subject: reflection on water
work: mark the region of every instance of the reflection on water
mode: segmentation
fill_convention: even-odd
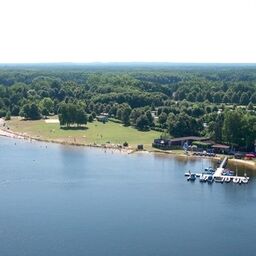
[[[193,157],[176,156],[172,155],[164,154],[157,154],[153,156],[156,158],[163,159],[168,158],[166,159],[175,158],[175,161],[179,162],[179,164],[183,163],[184,167],[189,166],[192,170],[196,172],[200,172],[206,168],[211,166],[212,167],[217,168],[218,166],[218,160],[209,158]],[[235,162],[228,162],[227,168],[236,172],[237,169],[238,176],[239,175],[243,176],[245,172],[248,176],[252,177],[256,176],[256,169],[251,166],[243,163]],[[198,164],[199,160],[201,163],[201,168],[198,169]],[[194,165],[195,169],[192,168]]]
[[[238,175],[242,175],[241,176],[245,174],[245,172],[248,176],[252,177],[255,177],[256,176],[256,172],[254,168],[249,165],[246,165],[242,163],[235,163],[233,162],[232,164],[230,161],[227,167],[236,172],[237,170]]]
[[[0,203],[1,207],[0,216],[0,255],[9,256],[17,255],[22,256],[71,256],[100,256],[104,255],[119,256],[192,255],[227,255],[238,256],[255,254],[254,236],[256,227],[255,215],[256,185],[254,178],[247,185],[225,184],[190,183],[185,180],[184,173],[189,170],[198,171],[217,164],[210,159],[188,158],[177,158],[166,155],[136,154],[129,155],[96,149],[89,149],[52,144],[48,145],[35,142],[31,143],[0,138]],[[239,171],[243,173],[244,169],[239,167]],[[247,169],[248,175],[254,174]]]

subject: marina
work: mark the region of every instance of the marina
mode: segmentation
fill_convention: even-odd
[[[199,176],[199,181],[201,182],[214,183],[212,182],[221,183],[230,183],[231,181],[236,184],[247,184],[249,181],[249,177],[247,177],[246,173],[242,176],[234,175],[234,171],[228,170],[224,168],[227,166],[228,161],[228,157],[225,157],[220,164],[218,168],[214,171],[215,170],[211,167],[205,169],[204,172],[200,173],[193,173],[190,171],[185,173],[186,178],[187,176],[187,181],[195,181],[197,176],[198,178]]]

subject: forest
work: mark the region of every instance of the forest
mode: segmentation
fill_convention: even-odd
[[[126,126],[132,126],[140,130],[146,130],[153,129],[161,132],[166,137],[175,137],[195,135],[208,136],[218,143],[224,143],[248,151],[253,150],[256,137],[256,66],[251,65],[113,65],[54,65],[0,65],[0,116],[9,119],[13,116],[21,116],[25,118],[34,120],[44,118],[51,115],[58,115],[62,126],[83,125],[94,120],[96,116],[106,112],[114,120],[118,120]]]

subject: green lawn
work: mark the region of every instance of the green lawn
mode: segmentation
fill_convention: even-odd
[[[88,144],[93,143],[100,144],[108,142],[116,144],[122,144],[126,141],[130,144],[128,145],[135,147],[139,144],[144,144],[145,148],[150,149],[152,143],[154,139],[159,137],[161,133],[154,131],[142,132],[135,129],[131,127],[125,127],[121,124],[112,122],[108,122],[105,124],[96,121],[87,124],[85,129],[74,130],[70,130],[60,129],[59,124],[47,124],[44,120],[32,121],[24,121],[16,119],[13,119],[7,122],[12,131],[17,132],[25,133],[28,135],[42,139],[53,140],[65,142],[79,143]]]

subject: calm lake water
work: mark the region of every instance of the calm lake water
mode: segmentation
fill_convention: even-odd
[[[183,172],[190,170],[199,170],[213,164],[208,160],[187,160],[171,157],[142,154],[125,155],[118,153],[104,152],[104,150],[69,147],[54,144],[30,143],[24,141],[0,138],[0,207],[0,255],[8,256],[124,256],[215,255],[250,256],[255,255],[256,247],[255,239],[256,221],[256,181],[254,177],[247,185],[225,184],[204,184],[187,182]]]

